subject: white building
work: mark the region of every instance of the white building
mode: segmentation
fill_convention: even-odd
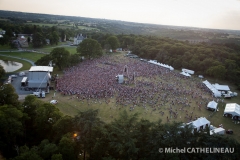
[[[51,72],[53,72],[53,67],[45,66],[32,66],[29,71],[28,76],[28,87],[31,88],[47,88],[49,86],[51,77]]]
[[[73,45],[78,45],[85,39],[87,39],[81,35],[83,34],[78,34],[78,35],[74,37],[74,40]]]

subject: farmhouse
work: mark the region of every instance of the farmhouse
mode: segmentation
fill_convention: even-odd
[[[87,38],[82,36],[84,35],[80,34],[79,34],[75,36],[74,39],[73,45],[78,45],[85,39]]]
[[[45,87],[45,89],[49,86],[51,77],[51,72],[53,71],[53,67],[45,66],[32,66],[29,71],[28,76],[28,87],[31,88],[35,88],[39,89],[40,88],[44,89]]]

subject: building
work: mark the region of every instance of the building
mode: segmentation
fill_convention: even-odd
[[[22,35],[21,37],[20,35],[17,39],[18,42],[20,47],[23,48],[29,47],[27,38],[26,37]]]
[[[50,84],[51,74],[52,71],[53,73],[53,67],[45,66],[32,66],[29,71],[28,76],[28,87],[30,88],[43,89],[47,89]]]
[[[82,34],[78,34],[78,35],[74,37],[74,40],[73,45],[78,45],[85,39],[87,38],[85,36],[84,38]]]

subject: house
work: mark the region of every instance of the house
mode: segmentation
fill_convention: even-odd
[[[19,36],[17,39],[18,42],[21,48],[24,48],[29,47],[28,43],[27,38],[24,37],[26,36]]]
[[[80,34],[79,34],[75,36],[74,39],[73,45],[78,45],[85,39],[87,38],[82,36],[84,35]]]

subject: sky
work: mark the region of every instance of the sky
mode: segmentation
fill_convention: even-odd
[[[197,27],[204,28],[225,29],[240,30],[240,0],[0,0],[0,10],[5,10],[38,13],[61,15],[76,16],[93,18],[97,18],[126,21],[133,22],[146,23],[168,25]]]

